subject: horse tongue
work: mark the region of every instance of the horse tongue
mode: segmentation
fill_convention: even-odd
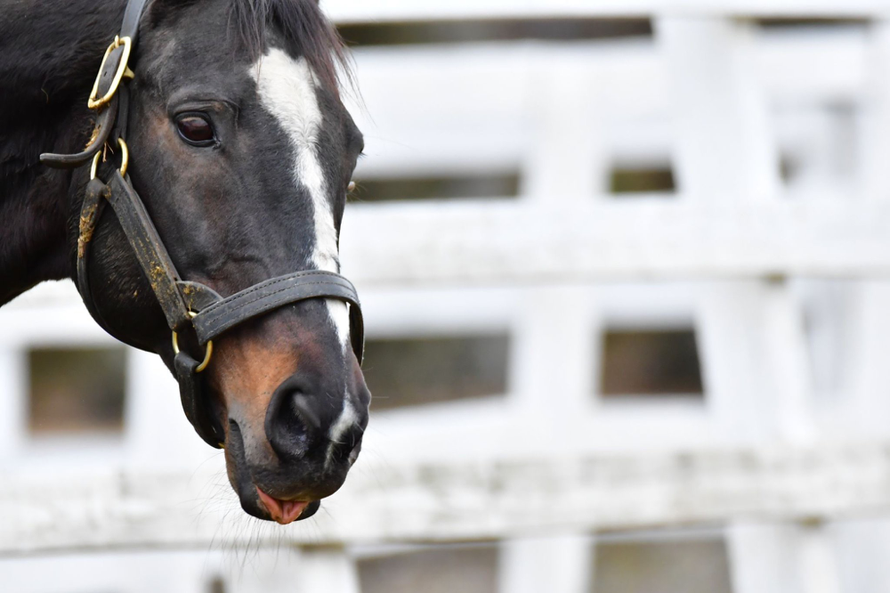
[[[310,502],[298,501],[282,501],[270,496],[257,487],[257,491],[261,502],[266,508],[273,520],[283,525],[289,524],[299,518]]]

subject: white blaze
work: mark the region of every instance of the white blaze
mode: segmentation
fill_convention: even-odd
[[[322,123],[322,114],[317,101],[316,89],[317,81],[305,58],[294,60],[281,49],[273,48],[256,64],[251,67],[251,74],[256,82],[261,103],[276,119],[291,141],[295,149],[293,172],[295,184],[302,185],[311,197],[313,208],[315,239],[312,261],[319,270],[339,272],[339,265],[336,230],[329,200],[327,185],[317,153],[318,136]],[[342,347],[347,348],[349,329],[347,304],[335,299],[327,299],[327,307]]]
[[[339,417],[331,426],[329,430],[328,437],[330,443],[326,452],[325,468],[328,468],[333,458],[333,453],[334,449],[337,445],[346,444],[341,439],[351,428],[357,424],[359,418],[354,407],[350,401],[348,391],[344,395],[344,400],[343,408]]]
[[[349,399],[347,392],[344,396],[344,402],[343,409],[339,418],[330,428],[328,437],[332,444],[343,444],[340,440],[344,434],[356,424],[358,420],[358,416],[355,409]]]

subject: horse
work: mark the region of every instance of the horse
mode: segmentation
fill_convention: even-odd
[[[360,450],[371,396],[361,372],[362,329],[360,305],[353,286],[339,274],[339,231],[352,175],[363,146],[362,136],[340,99],[349,64],[345,46],[314,0],[68,0],[46,3],[0,0],[0,257],[0,306],[43,281],[73,279],[94,320],[119,341],[158,354],[178,380],[185,413],[205,442],[224,449],[228,479],[248,515],[285,524],[313,515],[323,499],[341,487]]]

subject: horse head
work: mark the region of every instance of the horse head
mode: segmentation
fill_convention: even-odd
[[[181,279],[198,284],[221,298],[244,292],[243,303],[250,302],[252,286],[274,291],[267,281],[299,271],[339,272],[338,237],[350,179],[363,145],[362,136],[339,98],[337,70],[343,46],[313,0],[196,0],[189,2],[155,0],[147,5],[139,23],[139,40],[129,61],[132,72],[126,129],[127,175]],[[341,299],[319,297],[287,302],[237,324],[213,337],[212,357],[198,379],[203,395],[200,411],[206,430],[224,446],[229,479],[246,512],[285,523],[314,514],[320,500],[337,490],[357,457],[368,418],[369,394],[352,344],[349,305]],[[180,347],[200,361],[208,347],[191,328],[177,332],[175,349],[151,271],[141,266],[119,220],[106,211],[89,238],[90,255],[85,263],[94,314],[112,334],[130,344],[157,353],[172,370]],[[84,178],[72,184],[71,249],[82,230]],[[97,163],[98,178],[123,165],[114,156]]]

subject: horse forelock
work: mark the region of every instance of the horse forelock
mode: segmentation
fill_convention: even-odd
[[[250,54],[252,60],[256,60],[267,51],[270,26],[279,34],[291,52],[304,58],[323,86],[336,95],[340,86],[342,73],[351,83],[351,67],[342,39],[336,29],[320,10],[317,0],[233,0],[232,5],[232,15],[243,42]]]
[[[270,38],[274,35],[284,43],[289,53],[304,58],[321,83],[328,91],[337,96],[342,82],[354,87],[351,63],[344,43],[336,29],[321,11],[317,0],[230,0],[230,25],[247,51],[250,62],[255,62],[269,49]],[[200,0],[152,0],[146,12],[150,21],[158,25],[182,8],[200,3]]]

